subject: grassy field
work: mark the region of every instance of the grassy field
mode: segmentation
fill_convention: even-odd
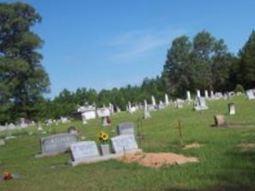
[[[255,143],[255,101],[249,101],[243,97],[236,97],[229,100],[209,101],[209,110],[200,113],[193,111],[191,105],[185,107],[181,109],[169,108],[151,113],[152,118],[147,120],[143,120],[141,130],[144,138],[140,143],[141,148],[146,152],[172,152],[197,157],[200,162],[166,167],[155,169],[144,167],[137,164],[126,164],[113,160],[74,167],[67,164],[70,159],[70,154],[64,154],[56,156],[37,159],[34,156],[40,152],[39,140],[42,135],[31,129],[13,132],[17,139],[9,140],[5,146],[0,147],[0,173],[6,170],[19,173],[22,178],[9,181],[0,182],[0,191],[37,191],[42,190],[49,191],[58,190],[67,191],[120,190],[124,191],[135,190],[161,190],[165,191],[178,190],[185,190],[189,191],[198,190],[255,190],[255,148],[243,150],[236,146],[241,143]],[[73,125],[80,129],[81,136],[85,136],[87,140],[97,140],[98,134],[102,128],[99,120],[92,120],[86,125],[82,125],[81,122],[75,121],[70,124],[55,126],[48,130],[49,135],[59,132],[65,132],[70,125]],[[235,116],[227,116],[226,119],[230,124],[235,124],[233,128],[215,128],[210,126],[214,123],[213,116],[216,114],[227,114],[227,104],[233,101],[236,105],[237,113]],[[114,115],[112,121],[112,127],[102,129],[109,132],[111,136],[116,135],[115,128],[118,123],[126,121],[132,121],[136,123],[142,116],[142,112],[131,115],[125,112]],[[181,120],[183,127],[183,143],[186,144],[196,142],[204,146],[194,149],[183,150],[179,143],[178,132],[176,128],[177,120]],[[34,135],[29,135],[30,131],[34,131]],[[0,136],[4,138],[4,132]]]

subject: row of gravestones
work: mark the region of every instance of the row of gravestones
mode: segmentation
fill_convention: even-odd
[[[100,155],[97,145],[95,141],[78,141],[77,135],[72,133],[63,133],[41,138],[41,149],[42,153],[36,157],[49,156],[59,154],[71,150],[71,159],[72,157],[71,163],[73,166],[77,165],[81,163],[89,163],[94,162],[111,159],[119,157],[125,154],[125,153],[142,151],[138,147],[135,137],[135,131],[133,123],[126,122],[118,125],[117,130],[118,135],[111,138],[111,142],[113,153],[106,155]]]

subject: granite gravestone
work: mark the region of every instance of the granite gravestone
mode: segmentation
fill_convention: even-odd
[[[71,148],[72,160],[74,162],[85,161],[92,158],[93,157],[99,157],[100,155],[96,144],[95,141],[82,141],[77,143],[71,144]]]
[[[71,144],[76,142],[78,141],[78,137],[76,135],[68,133],[61,133],[59,134],[53,135],[46,137],[41,138],[41,144],[42,156],[53,155],[65,152],[69,150]]]
[[[229,115],[235,115],[236,113],[235,104],[233,103],[229,103],[228,105],[229,111]]]
[[[127,135],[129,134],[134,135],[135,133],[134,126],[135,128],[134,123],[128,122],[123,122],[125,123],[120,123],[117,127],[117,134],[120,135]]]
[[[138,148],[137,141],[136,143],[135,136],[133,135],[121,135],[111,138],[111,140],[114,152],[118,154],[121,153],[130,152],[134,152],[141,151]]]

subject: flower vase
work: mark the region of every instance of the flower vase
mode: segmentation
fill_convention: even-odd
[[[100,147],[101,154],[104,156],[105,155],[109,155],[110,153],[110,145],[108,144],[101,144]]]

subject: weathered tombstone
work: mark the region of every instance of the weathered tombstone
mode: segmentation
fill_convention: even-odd
[[[214,97],[214,93],[211,89],[210,94],[210,98],[213,99]]]
[[[67,131],[68,131],[68,133],[76,135],[78,135],[78,129],[76,127],[72,126],[70,126]]]
[[[109,116],[105,116],[107,117],[102,117],[102,126],[105,127],[112,125],[111,124],[111,120]]]
[[[255,95],[254,90],[248,90],[247,89],[246,94],[249,100],[254,100],[255,99]]]
[[[155,97],[153,96],[151,96],[152,104],[153,106],[157,106],[156,105]]]
[[[120,153],[133,152],[137,152],[142,150],[138,149],[138,146],[134,135],[121,135],[111,138],[111,140],[114,152],[118,154]]]
[[[197,90],[197,97],[201,97],[201,95],[200,90]]]
[[[5,141],[2,139],[0,139],[0,146],[1,146],[5,145]]]
[[[41,138],[41,148],[42,154],[38,156],[48,156],[57,154],[65,152],[69,150],[71,144],[75,143],[78,141],[78,137],[76,135],[68,133],[62,133],[54,135],[53,135],[46,137]]]
[[[207,110],[208,108],[208,106],[206,104],[205,98],[201,97],[197,97],[196,103],[194,107],[195,110],[198,111]]]
[[[167,94],[165,94],[165,105],[168,106],[169,104],[169,99]]]
[[[150,113],[148,109],[148,107],[147,100],[144,100],[144,119],[147,119],[151,117]]]
[[[191,96],[190,91],[188,91],[186,92],[187,96],[186,94],[187,100],[187,101],[191,101]]]
[[[97,159],[96,158],[100,156],[97,145],[96,145],[95,141],[81,141],[83,142],[79,142],[71,144],[70,148],[71,148],[72,165],[74,166],[80,163],[85,162],[92,162]]]
[[[108,108],[102,107],[104,108],[98,108],[97,111],[97,116],[100,117],[106,117],[110,116],[110,110]]]
[[[229,111],[229,115],[235,115],[236,111],[235,104],[233,103],[229,103],[228,106]]]
[[[209,91],[205,90],[205,97],[206,99],[210,96],[208,96],[208,92]]]
[[[220,127],[221,126],[225,126],[226,125],[224,115],[215,115],[214,118],[215,122],[215,126]]]
[[[134,130],[135,126],[134,123],[130,122],[126,122],[118,124],[117,129],[117,134],[120,135],[130,135],[128,134],[134,135],[135,133],[135,128]]]

